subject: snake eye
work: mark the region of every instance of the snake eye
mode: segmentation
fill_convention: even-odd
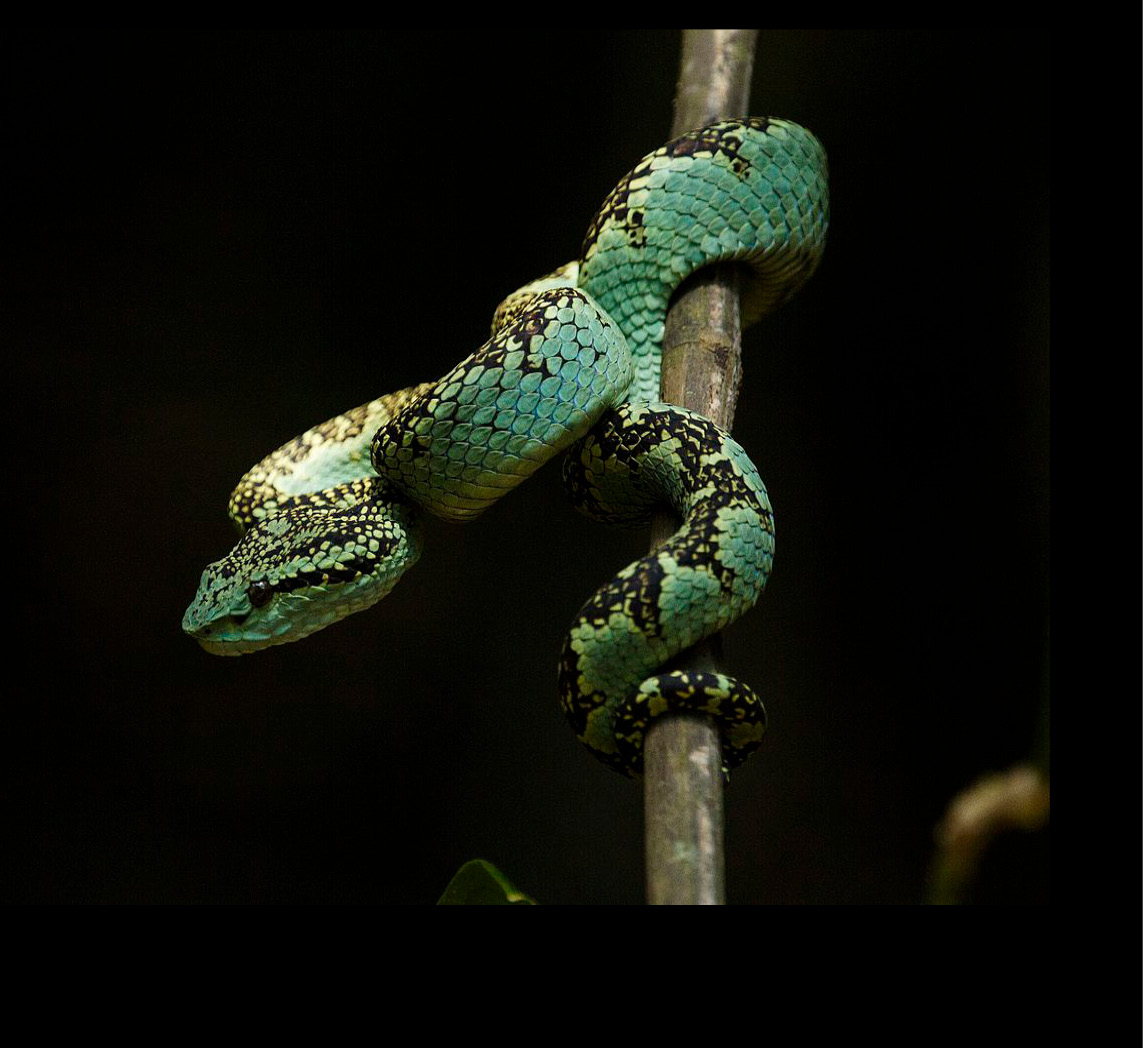
[[[260,607],[265,605],[269,601],[272,594],[272,589],[268,582],[264,580],[257,580],[251,584],[248,591],[248,595],[250,602],[253,607]]]

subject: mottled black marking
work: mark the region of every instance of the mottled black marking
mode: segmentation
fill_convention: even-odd
[[[764,496],[734,463],[731,439],[706,418],[679,409],[624,405],[606,414],[565,464],[565,479],[578,507],[597,519],[633,520],[640,511],[664,503],[684,518],[683,525],[663,547],[647,556],[598,591],[583,608],[572,631],[578,637],[585,626],[598,631],[615,613],[630,619],[644,635],[674,651],[683,638],[673,632],[663,606],[664,559],[716,578],[725,600],[734,600],[739,572],[715,556],[730,537],[718,513],[728,506],[755,512],[756,525],[740,514],[737,525],[773,532],[772,514]],[[561,706],[578,736],[586,742],[599,727],[588,728],[593,711],[607,708],[617,754],[592,749],[596,756],[611,767],[633,776],[641,773],[643,739],[651,717],[647,696],[634,687],[630,696],[588,693],[584,683],[595,675],[582,676],[589,655],[577,655],[569,633],[560,661]],[[746,685],[720,675],[673,672],[656,676],[650,693],[665,699],[668,709],[715,712],[722,725],[765,727],[765,714],[755,693]],[[724,767],[740,764],[756,745],[760,732],[724,735]],[[609,496],[630,499],[622,508],[608,507]]]
[[[743,139],[742,130],[747,127],[766,133],[770,121],[764,118],[750,118],[745,120],[728,121],[685,133],[641,160],[616,186],[608,195],[590,224],[582,246],[580,258],[584,263],[589,258],[604,226],[610,223],[625,227],[629,242],[633,248],[642,248],[646,242],[646,231],[642,228],[645,220],[642,212],[628,209],[632,183],[650,173],[652,161],[659,156],[686,157],[702,153],[725,157],[733,171],[741,177],[748,177],[753,165],[740,152]]]
[[[686,156],[708,152],[716,156],[724,156],[729,160],[733,171],[740,176],[747,174],[753,165],[740,152],[743,139],[741,131],[747,127],[766,133],[770,122],[764,118],[750,118],[742,121],[731,121],[686,133],[663,147],[665,153],[671,157]]]
[[[280,494],[268,485],[257,485],[236,489],[231,498],[230,511],[232,517],[243,531],[261,521],[300,510],[306,513],[315,510],[341,510],[373,500],[379,502],[393,498],[388,485],[381,478],[366,477],[344,483],[336,487],[295,495]],[[255,518],[254,512],[268,502],[274,502],[273,513]]]
[[[675,671],[654,676],[656,692],[664,698],[671,712],[691,712],[704,714],[714,692],[728,691],[717,700],[717,720],[722,738],[723,773],[742,764],[757,747],[757,743],[743,747],[732,746],[725,729],[732,725],[757,725],[765,732],[767,717],[761,700],[750,686],[740,681],[704,671]],[[632,777],[638,777],[643,771],[643,744],[653,718],[647,703],[641,700],[642,696],[634,696],[618,710],[615,725],[615,738],[619,752],[608,761]]]
[[[664,573],[661,565],[655,555],[651,554],[641,559],[632,573],[625,577],[616,577],[594,596],[582,609],[579,617],[600,625],[605,624],[611,613],[618,610],[631,619],[645,636],[656,637],[661,634],[659,603]]]
[[[612,222],[622,225],[628,220],[628,201],[633,180],[643,177],[649,173],[651,161],[661,151],[657,151],[645,158],[623,178],[608,195],[589,225],[581,250],[580,261],[586,261],[592,252],[602,230],[607,223]]]
[[[511,320],[478,350],[396,415],[374,435],[371,448],[373,467],[379,474],[393,478],[387,464],[392,463],[398,470],[402,469],[389,449],[410,448],[415,459],[424,458],[431,454],[433,439],[430,433],[417,433],[418,423],[435,422],[439,416],[439,399],[436,392],[453,383],[462,383],[465,374],[478,365],[487,369],[502,368],[509,352],[527,351],[534,337],[543,334],[552,319],[545,312],[563,300],[585,304],[589,301],[584,293],[575,288],[556,288],[538,293],[525,310],[514,314]],[[525,357],[521,373],[541,367],[540,360]]]

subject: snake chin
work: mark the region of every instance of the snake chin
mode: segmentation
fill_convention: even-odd
[[[268,645],[260,645],[254,642],[236,641],[218,641],[202,636],[195,636],[196,640],[205,651],[212,654],[227,657],[237,656],[259,650]]]

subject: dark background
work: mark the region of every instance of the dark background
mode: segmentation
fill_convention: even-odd
[[[645,547],[645,537],[609,533],[572,513],[552,467],[469,527],[430,523],[424,559],[385,602],[299,644],[236,660],[209,657],[179,630],[203,566],[233,545],[226,495],[250,464],[307,426],[377,395],[441,374],[483,341],[494,304],[511,288],[575,255],[591,214],[622,173],[668,137],[679,36],[561,31],[502,37],[429,34],[15,35],[6,58],[8,314],[3,332],[17,427],[8,433],[19,544],[8,562],[12,728],[3,899],[20,902],[433,902],[463,860],[487,857],[542,902],[637,902],[642,898],[641,790],[600,766],[564,726],[555,697],[555,664],[563,631],[591,590]],[[753,113],[791,117],[816,131],[831,155],[832,226],[823,267],[794,303],[749,333],[736,432],[767,480],[777,519],[776,569],[760,607],[726,634],[726,666],[764,694],[772,731],[727,792],[728,898],[741,903],[909,903],[923,900],[934,825],[957,790],[1030,754],[1047,689],[1049,572],[1048,46],[1046,36],[904,32],[762,32],[756,64]],[[992,902],[1048,899],[1047,833],[999,843],[977,895]]]

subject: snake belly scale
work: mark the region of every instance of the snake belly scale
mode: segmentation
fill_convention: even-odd
[[[820,260],[829,220],[825,153],[812,134],[787,120],[729,120],[682,136],[645,157],[611,192],[590,224],[579,259],[509,295],[496,312],[491,339],[441,379],[378,398],[305,432],[252,467],[230,497],[230,515],[244,535],[229,555],[207,567],[182,628],[214,654],[240,654],[299,639],[381,599],[420,555],[419,509],[459,522],[476,517],[554,456],[568,450],[563,478],[579,510],[599,520],[623,526],[643,521],[664,502],[684,521],[670,541],[620,572],[585,604],[566,636],[558,669],[561,704],[577,736],[601,761],[630,776],[641,772],[643,739],[651,718],[670,710],[690,710],[714,716],[722,728],[724,765],[734,767],[756,748],[766,725],[761,701],[749,686],[717,673],[662,672],[673,655],[727,626],[758,601],[773,558],[773,514],[758,471],[735,440],[702,416],[659,401],[660,344],[671,294],[686,277],[704,265],[743,262],[743,318],[745,323],[779,306],[809,278]]]

